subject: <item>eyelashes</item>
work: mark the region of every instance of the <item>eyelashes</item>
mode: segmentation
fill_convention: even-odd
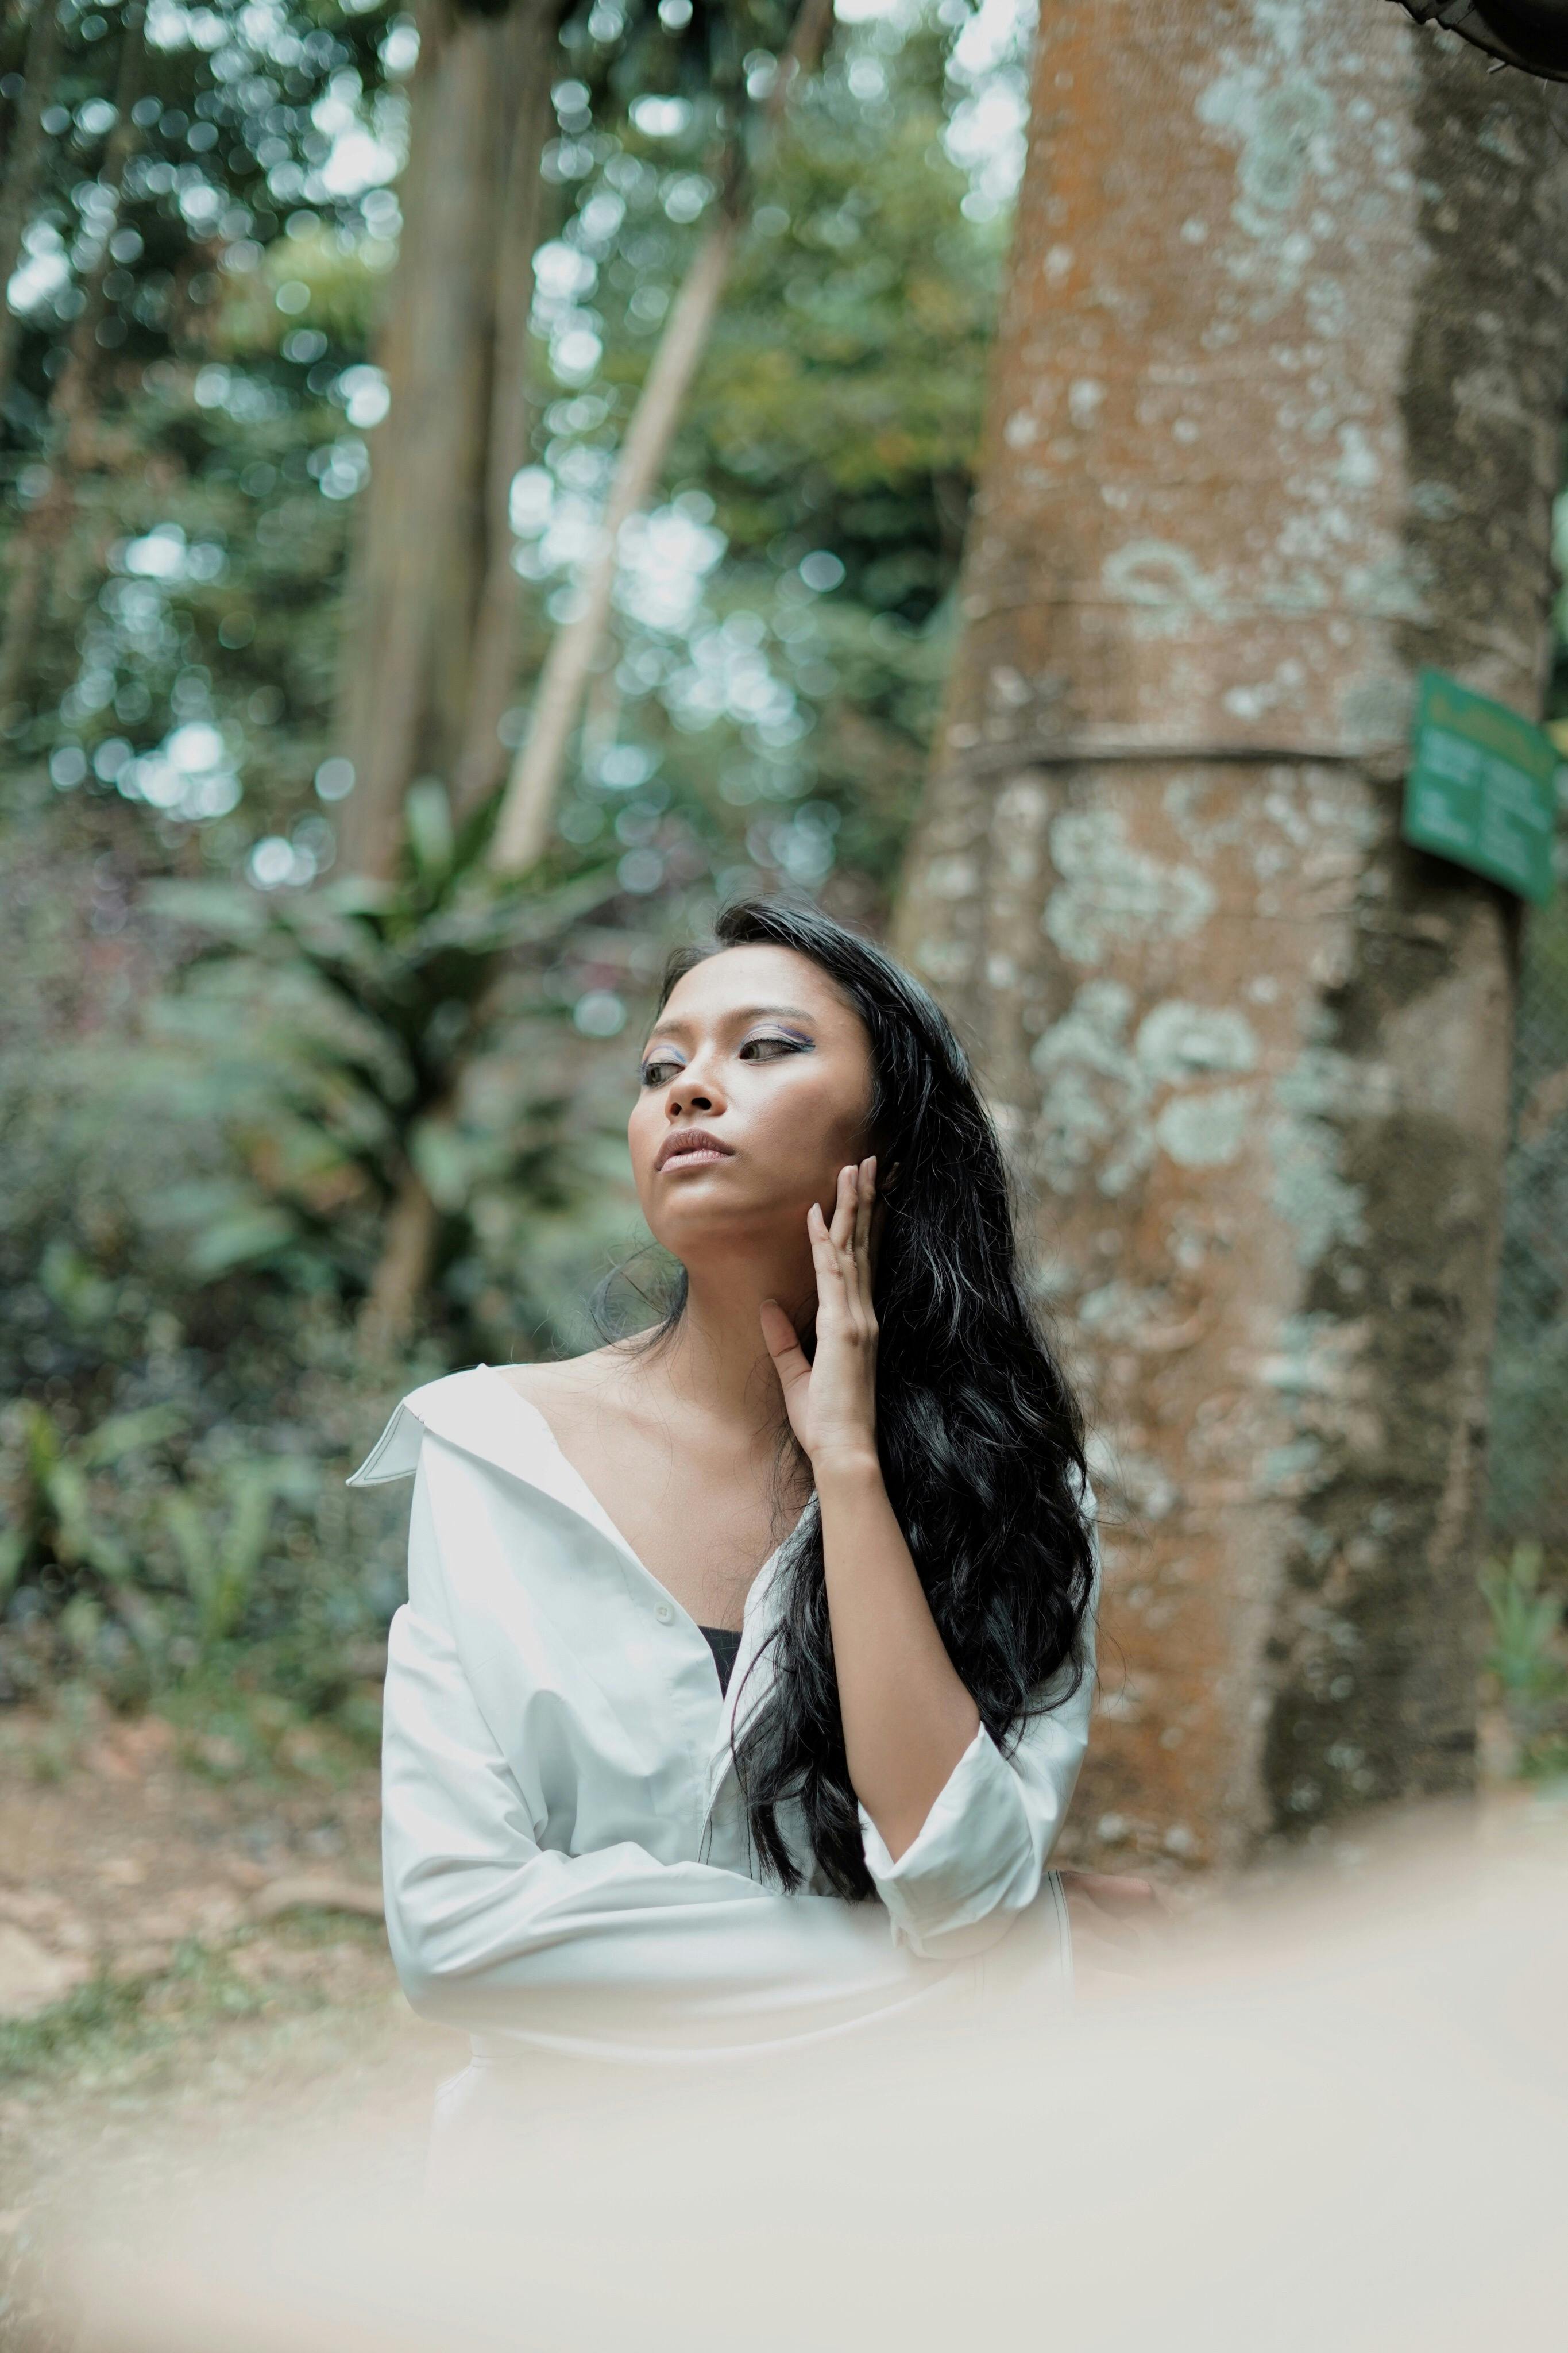
[[[740,1050],[741,1057],[772,1061],[789,1055],[815,1050],[815,1040],[799,1033],[774,1033],[746,1039]],[[660,1054],[648,1057],[640,1066],[640,1083],[645,1089],[667,1082],[661,1073],[684,1067],[674,1055]],[[749,1053],[752,1049],[768,1050],[757,1055]]]
[[[771,1061],[814,1049],[815,1040],[794,1033],[772,1033],[746,1039],[739,1050],[741,1059],[756,1059]],[[759,1050],[753,1057],[752,1049]]]

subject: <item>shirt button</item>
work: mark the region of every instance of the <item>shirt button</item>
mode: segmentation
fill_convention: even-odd
[[[656,1606],[655,1616],[659,1623],[668,1625],[673,1622],[675,1613],[672,1606],[667,1602],[660,1602]]]

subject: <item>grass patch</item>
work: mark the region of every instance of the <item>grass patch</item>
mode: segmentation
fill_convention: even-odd
[[[30,2018],[0,2021],[0,2084],[48,2072],[52,2067],[75,2068],[85,2051],[107,2042],[119,2042],[142,2014],[146,1980],[118,1979],[100,1975]]]
[[[217,2021],[258,2015],[268,1998],[233,1970],[227,1952],[188,1938],[177,1948],[167,1969],[137,1977],[101,1972],[33,2017],[0,2022],[0,2083],[52,2075],[96,2073]]]
[[[31,2018],[0,2022],[0,2084],[121,2081],[216,2028],[342,2007],[341,1997],[303,1977],[291,1974],[253,1978],[235,1967],[235,1955],[258,1942],[263,1932],[246,1928],[221,1945],[184,1939],[164,1969],[137,1977],[101,1973]],[[384,1941],[381,1924],[323,1910],[300,1912],[265,1932],[268,1944],[286,1950],[353,1943],[378,1949]]]

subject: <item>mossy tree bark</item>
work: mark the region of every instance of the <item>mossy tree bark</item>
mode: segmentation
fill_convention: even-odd
[[[1107,1689],[1079,1818],[1107,1850],[1225,1861],[1372,1801],[1464,1788],[1473,1774],[1485,1405],[1499,1229],[1517,908],[1505,893],[1400,842],[1401,772],[1416,669],[1429,662],[1536,716],[1549,664],[1550,529],[1568,363],[1568,162],[1541,88],[1367,0],[1306,0],[1288,10],[1226,0],[1061,0],[1042,16],[1030,145],[963,592],[963,634],[894,942],[961,1019],[1040,1213],[1048,1292],[1107,1443]]]

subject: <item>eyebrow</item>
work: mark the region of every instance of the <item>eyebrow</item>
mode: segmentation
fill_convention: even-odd
[[[817,1018],[805,1008],[788,1005],[759,1005],[738,1008],[732,1018],[742,1025],[761,1018],[786,1016],[810,1021]],[[650,1039],[664,1034],[689,1033],[694,1025],[679,1017],[669,1020],[660,1019],[648,1033]]]

